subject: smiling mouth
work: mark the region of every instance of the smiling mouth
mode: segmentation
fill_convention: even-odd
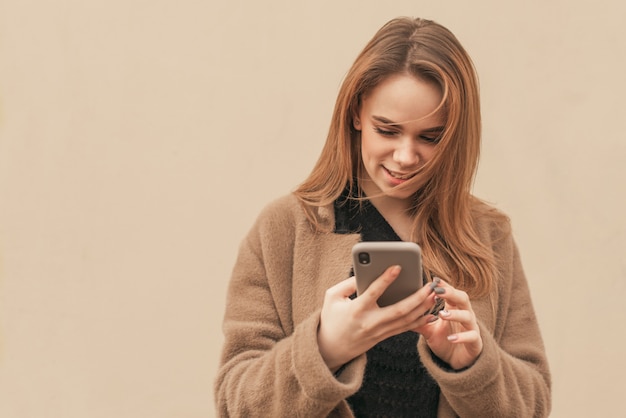
[[[403,180],[407,180],[411,178],[416,174],[414,173],[403,174],[396,172],[392,171],[384,167],[384,168],[390,176],[396,179]]]

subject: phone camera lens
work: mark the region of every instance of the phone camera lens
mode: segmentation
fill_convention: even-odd
[[[370,262],[370,258],[369,253],[364,252],[360,252],[358,255],[358,257],[360,264],[369,264]]]

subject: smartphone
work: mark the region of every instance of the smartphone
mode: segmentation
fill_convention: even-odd
[[[423,285],[422,261],[421,250],[418,244],[412,242],[394,241],[368,241],[355,244],[352,249],[353,266],[357,285],[357,296],[361,295],[369,286],[376,279],[389,267],[393,265],[400,265],[402,269],[399,276],[395,280],[385,291],[377,301],[379,306],[388,306],[401,300],[420,289]]]

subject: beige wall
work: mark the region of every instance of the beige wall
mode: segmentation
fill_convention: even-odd
[[[484,151],[475,192],[508,212],[512,218],[541,323],[554,376],[553,417],[624,416],[626,285],[626,230],[624,105],[626,64],[623,1],[548,1],[511,2],[490,1],[290,1],[96,0],[3,0],[0,4],[0,412],[2,418],[214,417],[212,389],[222,337],[220,327],[226,285],[239,243],[264,203],[291,190],[309,171],[321,148],[339,82],[358,51],[381,24],[399,14],[437,19],[456,33],[474,58],[481,78],[484,115]]]

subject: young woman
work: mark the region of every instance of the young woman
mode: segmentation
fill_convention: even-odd
[[[398,18],[383,26],[356,59],[340,89],[325,146],[311,174],[294,192],[266,206],[241,246],[231,279],[224,322],[225,344],[216,386],[216,400],[219,416],[306,417],[386,416],[391,417],[544,417],[550,410],[550,376],[543,345],[522,267],[506,216],[469,194],[478,161],[480,140],[480,112],[477,79],[470,59],[453,34],[437,23],[420,19]],[[354,298],[356,286],[351,267],[351,248],[358,241],[412,240],[422,247],[425,280],[430,283],[394,305],[381,307],[375,302],[400,271],[392,265],[361,296]]]

